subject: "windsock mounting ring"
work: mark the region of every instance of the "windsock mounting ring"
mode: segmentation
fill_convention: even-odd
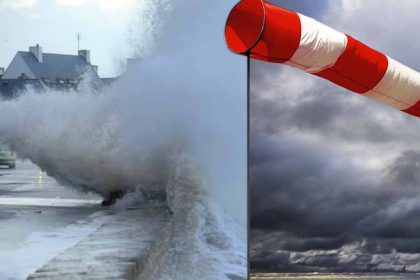
[[[228,47],[232,52],[240,54],[246,54],[257,44],[264,31],[265,21],[266,17],[264,4],[263,4],[262,0],[243,0],[237,4],[231,11],[226,22],[225,33],[226,42]]]

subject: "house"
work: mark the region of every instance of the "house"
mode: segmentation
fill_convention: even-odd
[[[76,89],[83,78],[85,74],[89,74],[89,79],[95,88],[99,88],[105,84],[98,75],[98,66],[92,65],[90,59],[90,50],[80,50],[78,55],[67,55],[61,54],[43,53],[41,46],[37,45],[33,47],[29,47],[29,51],[26,52],[22,51],[17,52],[11,63],[6,70],[0,71],[0,93],[4,96],[9,96],[15,92],[21,91],[23,87],[30,84],[35,85],[37,89],[41,83],[44,88],[51,88],[61,90]]]
[[[62,80],[62,81],[71,80],[78,81],[83,73],[90,72],[94,77],[99,78],[97,71],[98,67],[90,64],[90,52],[87,50],[80,50],[78,55],[67,55],[59,54],[43,53],[41,46],[38,45],[34,47],[30,47],[28,52],[18,51],[9,66],[5,71],[2,79],[16,79],[20,78],[37,79],[41,79],[48,80],[52,82]]]
[[[46,89],[46,86],[38,79],[0,79],[0,93],[2,98],[5,99],[11,99],[17,96],[22,92],[23,92],[29,88],[36,90],[41,90]]]

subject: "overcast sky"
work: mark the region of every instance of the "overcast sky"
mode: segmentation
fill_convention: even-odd
[[[252,186],[251,205],[251,252],[253,269],[267,271],[293,271],[320,270],[323,266],[333,270],[410,270],[419,271],[420,251],[420,119],[410,116],[381,104],[345,90],[329,82],[283,65],[252,61],[252,102],[251,113],[252,125],[251,182]],[[420,1],[373,0],[369,1],[348,0],[320,1],[301,1],[281,0],[273,2],[313,17],[343,32],[347,33],[369,45],[416,69],[420,69],[419,49],[420,41],[413,34],[413,27],[419,26],[420,22],[417,12],[420,8]]]
[[[127,38],[128,25],[138,11],[141,0],[11,0],[0,0],[0,67],[7,67],[17,51],[27,51],[29,46],[39,44],[43,47],[44,52],[52,53],[77,54],[77,47],[76,32],[82,32],[81,48],[91,50],[91,57],[92,63],[97,64],[101,75],[107,77],[115,75],[118,71],[119,63],[121,59],[125,60],[130,53]]]

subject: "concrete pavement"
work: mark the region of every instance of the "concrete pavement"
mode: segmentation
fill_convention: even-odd
[[[150,249],[159,237],[159,233],[170,217],[166,204],[162,198],[155,200],[151,199],[139,200],[129,206],[120,205],[119,207],[105,208],[100,206],[101,198],[94,194],[85,194],[62,186],[29,162],[18,162],[16,170],[0,169],[0,279],[10,280],[26,279],[29,275],[29,279],[135,279]]]
[[[95,194],[82,194],[76,191],[63,187],[44,173],[40,171],[38,167],[27,161],[18,161],[16,169],[0,169],[0,279],[24,279],[30,273],[61,251],[73,245],[100,226],[99,220],[88,219],[93,214],[103,211],[99,204],[102,199]],[[76,226],[83,221],[85,222],[80,226]]]
[[[161,201],[142,201],[135,207],[128,208],[123,211],[119,211],[103,224],[96,232],[79,242],[73,247],[60,254],[27,278],[32,280],[57,279],[65,280],[69,279],[117,279],[132,280],[137,279],[144,266],[148,256],[153,247],[159,240],[165,225],[169,221],[170,214],[165,203]]]

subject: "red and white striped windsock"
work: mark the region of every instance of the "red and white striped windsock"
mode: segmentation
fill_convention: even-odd
[[[266,61],[286,64],[326,79],[349,90],[386,103],[393,107],[420,118],[420,73],[367,46],[350,36],[337,31],[309,17],[279,7],[262,0],[243,0],[234,7],[228,18],[225,31],[225,35],[228,47],[233,52],[250,56],[255,59]]]

